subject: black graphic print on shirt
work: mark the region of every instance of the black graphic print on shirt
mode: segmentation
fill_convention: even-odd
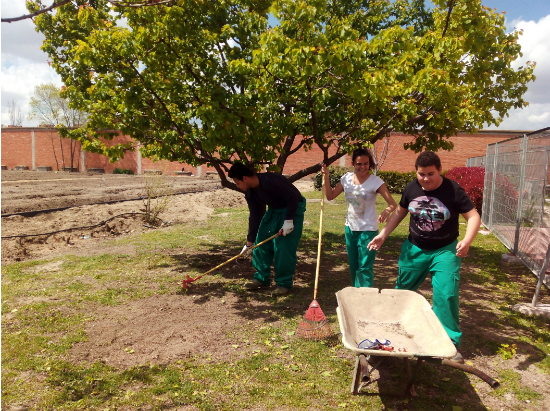
[[[450,217],[451,214],[445,205],[435,197],[421,196],[416,198],[409,203],[408,210],[414,222],[418,228],[423,231],[433,232],[441,228]]]

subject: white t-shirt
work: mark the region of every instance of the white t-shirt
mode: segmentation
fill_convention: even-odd
[[[377,214],[376,209],[376,190],[385,182],[377,176],[371,175],[362,185],[357,185],[353,183],[354,172],[347,172],[340,180],[344,189],[347,205],[347,212],[345,225],[349,227],[352,231],[374,231],[378,230]]]

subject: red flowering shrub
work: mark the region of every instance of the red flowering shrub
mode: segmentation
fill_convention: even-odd
[[[480,215],[482,211],[485,171],[485,167],[456,167],[446,172],[445,177],[455,181],[464,189]]]

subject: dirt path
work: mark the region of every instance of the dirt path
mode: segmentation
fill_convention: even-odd
[[[49,172],[17,171],[2,171],[2,187],[1,191],[2,201],[1,214],[8,214],[39,210],[59,208],[106,202],[141,198],[145,194],[145,180],[152,177],[144,175],[117,175],[109,174]],[[166,184],[170,185],[173,193],[191,192],[214,189],[221,186],[220,179],[177,176],[179,177],[164,177]]]
[[[67,253],[78,255],[93,255],[105,253],[121,252],[132,253],[132,249],[114,250],[110,247],[108,252],[100,245],[107,239],[143,232],[152,229],[143,224],[144,200],[118,202],[113,204],[86,204],[114,198],[118,200],[139,197],[143,192],[143,176],[129,176],[105,175],[105,181],[95,176],[80,176],[69,178],[70,174],[61,173],[58,179],[50,179],[53,173],[6,172],[2,171],[2,211],[52,209],[50,208],[74,206],[65,210],[41,214],[31,217],[16,215],[2,218],[2,237],[48,233],[53,234],[20,238],[2,239],[2,263],[41,258],[49,258]],[[159,216],[167,225],[204,220],[213,213],[216,208],[246,207],[246,202],[242,193],[227,189],[220,189],[220,179],[196,179],[192,177],[173,177],[175,191],[180,190],[184,191],[211,190],[202,192],[176,195],[172,197],[166,211]],[[295,184],[302,191],[312,190],[312,183],[308,181],[300,181]],[[95,227],[59,232],[70,228],[93,226],[110,219],[107,223]],[[43,177],[50,173],[50,178],[31,180],[28,176]],[[119,190],[110,198],[108,192]],[[54,193],[64,192],[64,196],[59,197]],[[101,188],[97,185],[99,180],[103,182]],[[18,175],[20,180],[15,179]]]

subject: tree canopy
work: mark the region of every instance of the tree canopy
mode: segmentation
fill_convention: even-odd
[[[324,162],[330,164],[358,145],[370,145],[393,131],[411,134],[411,141],[404,146],[413,150],[453,148],[447,138],[461,131],[474,132],[485,125],[498,124],[510,109],[528,105],[522,97],[533,78],[534,62],[514,70],[510,64],[521,55],[517,32],[506,33],[503,15],[481,5],[481,0],[435,0],[435,9],[425,9],[423,0],[306,0],[179,0],[150,7],[123,7],[106,0],[93,0],[77,6],[71,2],[35,17],[36,28],[46,36],[43,47],[66,86],[65,93],[74,108],[90,113],[86,126],[63,133],[82,142],[84,149],[104,153],[115,159],[136,148],[129,144],[107,147],[99,138],[114,135],[102,130],[119,130],[140,142],[143,155],[195,165],[210,164],[218,170],[224,186],[234,188],[223,173],[235,160],[282,172],[288,157],[297,151],[319,146],[324,153]],[[292,182],[321,168],[312,161],[312,165],[290,177]],[[269,12],[280,21],[274,28],[268,25]],[[336,154],[329,155],[331,145],[337,148]],[[30,1],[29,11],[35,11]]]

